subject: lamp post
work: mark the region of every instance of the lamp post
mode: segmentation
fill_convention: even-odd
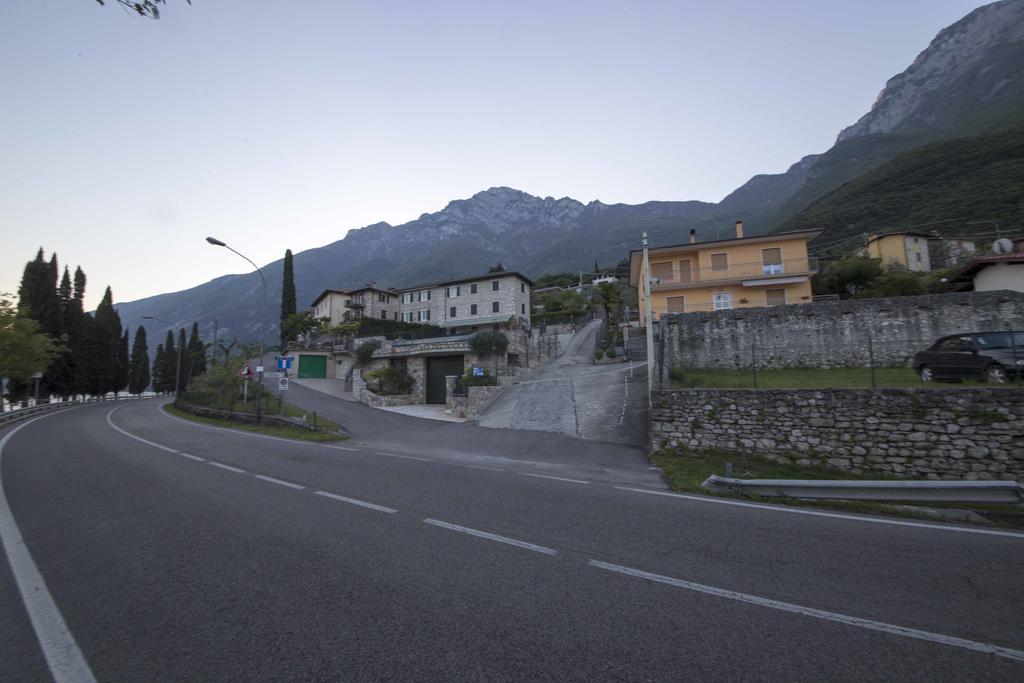
[[[257,369],[257,375],[258,383],[256,407],[256,420],[259,424],[261,415],[261,407],[260,402],[262,397],[264,345],[266,322],[267,291],[265,278],[260,268],[249,258],[234,249],[222,241],[212,237],[207,237],[206,241],[212,245],[226,248],[250,263],[256,270],[260,277],[262,285],[262,309],[260,333],[259,348],[259,359]]]
[[[181,364],[181,354],[183,345],[179,343],[179,347],[177,350],[177,354],[174,396],[175,394],[175,403],[177,403],[179,398],[179,388]],[[142,319],[157,321],[166,324],[172,328],[174,327],[174,324],[168,321],[152,316],[142,316]]]

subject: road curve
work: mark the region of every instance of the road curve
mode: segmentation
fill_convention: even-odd
[[[23,425],[0,450],[0,480],[17,530],[92,675],[98,680],[439,679],[950,679],[1019,680],[1024,671],[1024,624],[1019,586],[1024,575],[1024,535],[979,533],[924,524],[879,523],[845,515],[817,516],[765,507],[726,505],[615,480],[614,471],[597,478],[537,467],[528,457],[473,460],[393,441],[391,450],[357,441],[330,446],[262,438],[180,422],[163,413],[158,400],[81,407]],[[1,662],[10,680],[46,680],[52,674],[23,601],[14,564],[0,563]]]

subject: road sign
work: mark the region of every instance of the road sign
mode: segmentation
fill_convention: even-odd
[[[474,366],[472,369],[472,373],[474,377],[481,377],[485,375],[485,371],[484,368]]]
[[[262,374],[264,371],[264,366],[260,365],[261,366],[257,366],[256,371],[258,374]]]
[[[277,368],[280,370],[286,370],[291,369],[293,357],[284,356],[286,357],[276,356]]]
[[[279,391],[287,391],[289,387],[289,381],[287,377],[280,377],[278,380],[278,387]]]
[[[250,377],[254,374],[250,366],[246,364],[241,370],[239,374],[244,377]]]

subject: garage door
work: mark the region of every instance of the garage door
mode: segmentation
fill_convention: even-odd
[[[450,375],[461,376],[464,372],[464,360],[462,355],[455,356],[427,357],[426,404],[446,404],[446,394],[445,377]]]
[[[299,354],[298,378],[326,378],[326,356],[304,355]]]

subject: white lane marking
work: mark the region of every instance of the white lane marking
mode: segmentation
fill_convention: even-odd
[[[156,448],[172,453],[178,453],[179,451],[148,440],[130,433],[114,424],[111,415],[121,408],[119,407],[108,412],[106,416],[107,423],[115,430],[128,437]]]
[[[470,464],[460,463],[456,463],[465,467],[483,470],[497,472],[504,472],[504,469]]]
[[[305,486],[259,474],[255,474],[254,477],[261,480],[295,489],[305,489]]]
[[[519,472],[520,475],[547,479],[586,485],[590,484],[591,482],[583,480],[573,479],[555,476],[523,472]]]
[[[429,462],[433,462],[433,460],[429,458],[396,454],[390,453],[381,452],[377,452],[377,455],[380,455],[390,457]]]
[[[96,680],[46,585],[30,553],[17,525],[5,494],[2,480],[0,480],[0,538],[10,567],[34,631],[52,676],[57,683],[92,683]],[[0,441],[0,460],[2,457],[4,448],[13,435],[37,420],[66,412],[60,411],[30,419],[6,433]]]
[[[756,605],[862,628],[910,638],[977,651],[1020,661],[1024,661],[1024,651],[896,625],[794,604],[664,576],[640,570],[591,559],[588,564],[594,567],[718,597]]]
[[[360,449],[348,447],[329,445],[324,445],[324,447],[334,449],[348,451],[358,452]]]
[[[428,518],[423,520],[427,524],[494,541],[503,543],[536,552],[548,555],[555,555],[557,551],[553,549],[519,540],[482,531],[438,520]]]
[[[869,523],[914,527],[940,531],[949,531],[1000,536],[1024,539],[1024,534],[1003,531],[943,525],[850,515],[760,504],[701,496],[674,493],[620,486],[614,488],[622,490],[684,499],[707,503],[720,504],[759,509],[769,511],[833,518]]]
[[[207,464],[230,471],[238,473],[246,473],[246,470],[228,465],[224,464],[214,461],[208,461]]]
[[[354,505],[367,508],[386,513],[393,514],[398,511],[392,508],[363,501],[323,491],[316,491],[315,494]]]
[[[184,457],[200,462],[205,462],[206,460],[205,458],[182,452],[178,452],[178,454]]]

